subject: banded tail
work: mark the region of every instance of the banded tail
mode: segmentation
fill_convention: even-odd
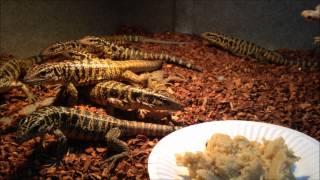
[[[150,43],[167,44],[186,44],[186,42],[178,42],[172,41],[158,40],[150,38],[144,36],[134,35],[111,35],[109,36],[103,36],[102,38],[106,41],[113,42],[119,44],[125,44],[127,42],[141,42]]]
[[[105,40],[101,38],[92,36],[87,36],[79,40],[80,43],[91,46],[94,46],[99,49],[103,49],[104,52],[107,57],[108,58],[120,60],[121,59],[134,59],[155,60],[163,60],[166,62],[176,64],[181,66],[184,67],[198,71],[202,72],[202,68],[185,61],[179,58],[165,54],[161,53],[162,54],[152,53],[148,53],[141,51],[123,47],[111,42]]]
[[[163,60],[168,63],[176,64],[186,68],[202,72],[204,70],[200,67],[185,61],[183,59],[163,53],[150,53],[132,49],[126,48],[125,49],[120,55],[119,59],[135,59],[154,60]]]

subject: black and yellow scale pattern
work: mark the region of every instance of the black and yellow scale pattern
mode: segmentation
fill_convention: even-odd
[[[115,81],[106,81],[108,82],[103,82],[96,84],[93,88],[89,90],[89,94],[90,100],[98,104],[103,105],[110,105],[117,108],[124,110],[133,109],[147,109],[152,111],[157,110],[181,110],[182,106],[179,102],[160,93],[155,90],[144,88],[137,87],[125,84]]]
[[[68,41],[64,42],[59,42],[52,44],[49,46],[40,51],[40,55],[42,58],[46,58],[46,59],[62,55],[62,57],[64,52],[69,50],[76,51],[80,51],[88,53],[91,53],[93,57],[95,53],[98,53],[95,48],[91,48],[90,46],[82,44],[76,41]]]
[[[35,101],[35,98],[27,85],[20,81],[19,78],[25,74],[27,70],[35,64],[41,63],[43,60],[41,57],[37,56],[33,56],[28,58],[20,59],[15,59],[17,58],[10,59],[6,61],[0,61],[0,93],[3,93],[17,87],[22,89],[23,91],[27,96],[28,101],[31,102]]]
[[[92,60],[85,59],[81,61],[70,61],[47,63],[41,64],[29,70],[24,78],[24,82],[31,84],[44,84],[67,83],[72,83],[77,86],[80,85],[86,85],[95,84],[103,81],[112,80],[128,80],[137,83],[141,82],[140,76],[136,75],[135,73],[145,72],[160,69],[162,65],[162,61],[146,61],[140,60],[120,61]]]
[[[200,67],[185,61],[183,59],[163,53],[150,53],[142,51],[124,47],[112,42],[106,41],[103,38],[91,36],[87,36],[77,41],[83,44],[90,46],[95,47],[105,53],[105,58],[109,58],[113,60],[123,60],[132,59],[153,60],[162,60],[168,63],[176,64],[186,68],[191,69],[198,71],[202,71],[202,68]]]
[[[303,68],[319,68],[320,62],[312,60],[308,61],[304,60],[289,60],[285,58],[280,54],[274,51],[266,49],[255,44],[251,42],[235,38],[221,33],[213,32],[205,32],[201,34],[201,37],[209,41],[209,44],[218,47],[227,51],[237,56],[244,57],[248,57],[253,58],[260,62],[265,63],[271,63],[283,65],[297,65]]]
[[[108,131],[114,128],[118,128],[122,131],[122,136],[131,136],[139,134],[143,134],[149,136],[163,136],[182,127],[176,126],[162,125],[150,123],[122,120],[111,116],[99,113],[96,113],[86,110],[56,106],[51,106],[39,109],[20,121],[17,132],[17,139],[24,141],[36,136],[52,132],[56,129],[60,129],[66,136],[75,139],[82,140],[99,141],[104,140]]]
[[[132,121],[121,120],[107,115],[95,113],[85,110],[71,108],[50,106],[52,107],[46,107],[34,112],[19,122],[16,139],[19,144],[36,136],[42,136],[47,133],[51,133],[57,136],[58,145],[57,146],[57,155],[59,160],[62,159],[67,149],[67,139],[71,139],[87,141],[105,141],[107,145],[118,153],[108,158],[107,161],[111,162],[108,166],[110,170],[114,168],[116,161],[128,155],[129,149],[126,143],[118,138],[122,136],[132,136],[142,134],[149,136],[164,136],[182,127],[175,126],[161,125],[156,124]]]

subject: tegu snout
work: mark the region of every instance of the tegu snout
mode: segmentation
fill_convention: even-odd
[[[46,63],[48,64],[43,64],[35,66],[35,67],[28,70],[23,80],[23,82],[33,85],[44,84],[55,84],[62,83],[64,80],[60,73],[59,67],[54,63]]]
[[[40,56],[45,57],[57,55],[65,50],[64,49],[64,48],[62,43],[60,42],[56,42],[58,43],[53,44],[48,47],[44,49],[40,52]]]
[[[165,109],[173,111],[178,111],[183,109],[183,105],[176,101],[170,100],[166,100],[162,102],[162,106],[164,110]]]
[[[177,101],[171,98],[161,95],[144,95],[140,101],[143,102],[147,102],[153,107],[159,110],[164,110],[175,111],[182,110],[183,108],[183,106]],[[144,98],[145,98],[145,100],[141,100]]]
[[[102,46],[106,45],[107,42],[106,42],[102,39],[98,37],[94,36],[86,36],[78,40],[78,42],[85,45],[96,46]]]

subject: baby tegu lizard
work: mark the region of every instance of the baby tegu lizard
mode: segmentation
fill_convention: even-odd
[[[100,82],[112,80],[122,80],[131,82],[135,84],[145,84],[147,80],[146,77],[137,75],[136,73],[146,72],[155,70],[161,68],[162,64],[162,61],[150,61],[138,60],[122,61],[100,60],[88,59],[79,60],[59,62],[41,64],[29,70],[24,78],[24,82],[31,84],[63,84],[67,89],[68,93],[73,100],[71,100],[73,104],[78,98],[78,94],[76,86],[91,85],[96,84]]]
[[[209,42],[209,45],[212,45],[227,51],[237,56],[241,57],[245,57],[252,58],[260,62],[265,63],[271,63],[283,65],[297,65],[305,69],[309,68],[311,69],[313,68],[318,69],[320,64],[319,61],[313,60],[290,60],[285,58],[278,52],[266,49],[251,42],[240,39],[216,32],[205,32],[200,35]]]
[[[186,44],[186,42],[167,41],[163,40],[158,40],[146,37],[147,36],[135,35],[105,35],[107,36],[102,36],[100,37],[106,41],[112,42],[116,43],[120,45],[120,44],[124,44],[128,42],[137,42],[150,43],[167,44]]]
[[[180,58],[163,53],[151,53],[124,47],[112,42],[106,41],[102,38],[97,37],[93,36],[87,36],[77,41],[85,45],[88,45],[96,48],[104,52],[105,58],[109,58],[113,60],[137,59],[150,60],[162,60],[168,63],[171,63],[179,65],[186,68],[198,71],[202,71],[202,68],[193,64],[190,63]]]
[[[57,136],[58,142],[57,150],[58,160],[62,159],[67,148],[67,138],[86,141],[105,141],[110,148],[114,149],[118,154],[112,156],[107,159],[107,162],[111,162],[109,165],[109,170],[113,169],[117,160],[128,155],[129,149],[126,143],[118,138],[125,136],[134,136],[139,134],[143,134],[149,136],[164,136],[182,127],[176,126],[172,126],[123,120],[99,113],[90,112],[90,111],[71,108],[50,106],[40,109],[20,121],[18,127],[16,140],[19,144],[36,136],[43,136],[47,133],[52,133]]]
[[[89,89],[89,96],[90,100],[98,104],[103,105],[110,105],[117,108],[124,110],[132,110],[145,109],[150,111],[165,110],[174,111],[181,110],[182,106],[179,102],[172,98],[165,95],[158,91],[147,88],[142,88],[129,85],[120,82],[114,81],[106,81],[108,82],[103,82],[96,84],[93,88]]]

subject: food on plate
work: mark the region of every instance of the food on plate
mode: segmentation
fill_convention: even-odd
[[[219,180],[229,179],[240,180],[257,180],[275,179],[280,180],[295,179],[292,170],[292,165],[299,160],[299,157],[295,156],[292,150],[289,149],[285,143],[284,139],[282,137],[272,140],[264,140],[260,143],[256,141],[250,141],[246,138],[242,136],[237,136],[232,139],[230,136],[223,134],[216,133],[207,142],[204,152],[187,152],[175,155],[178,166],[186,166],[189,172],[189,176],[193,179],[202,180],[202,179]]]

